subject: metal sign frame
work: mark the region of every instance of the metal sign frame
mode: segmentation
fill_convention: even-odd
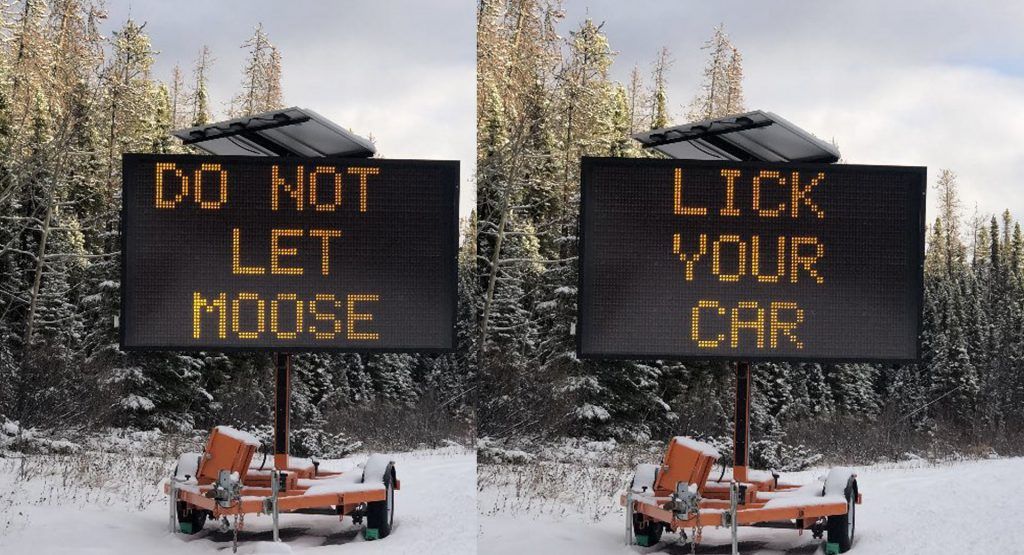
[[[127,251],[127,230],[131,224],[132,216],[122,200],[121,208],[120,243],[122,260],[120,275],[121,279],[118,328],[120,349],[124,351],[149,352],[197,352],[204,351],[229,353],[250,352],[264,352],[293,353],[316,352],[359,353],[371,354],[402,353],[441,354],[454,352],[457,347],[458,307],[459,209],[459,161],[373,159],[373,163],[383,167],[410,162],[437,166],[453,184],[452,196],[451,237],[443,238],[446,263],[450,265],[447,287],[452,293],[451,320],[448,347],[410,347],[406,348],[359,346],[330,347],[326,346],[270,346],[260,345],[238,346],[224,346],[203,344],[190,348],[175,346],[125,346],[125,337],[127,329],[125,312],[128,301],[128,292],[125,286],[128,276]],[[366,164],[367,158],[320,157],[314,158],[286,157],[212,156],[193,156],[198,161],[224,159],[270,164],[275,163],[350,163]],[[124,154],[122,162],[146,160],[165,156],[157,154]]]
[[[849,363],[915,363],[920,360],[922,352],[921,336],[923,329],[924,282],[923,278],[926,224],[925,204],[927,187],[926,178],[926,168],[911,166],[861,166],[797,163],[778,163],[778,168],[797,169],[827,169],[831,171],[864,167],[887,171],[897,171],[919,176],[921,185],[919,199],[916,205],[918,223],[910,240],[918,243],[918,248],[913,249],[915,271],[911,274],[915,282],[910,285],[917,309],[917,329],[916,356],[909,358],[791,356],[727,354],[705,354],[683,355],[671,353],[600,353],[584,352],[583,339],[588,323],[583,317],[583,296],[586,265],[586,223],[590,217],[587,212],[586,189],[587,177],[595,165],[610,163],[632,164],[641,163],[672,167],[682,163],[690,166],[761,168],[776,164],[764,162],[743,162],[712,160],[646,159],[614,157],[583,157],[581,163],[580,212],[578,226],[578,286],[577,320],[575,337],[577,356],[585,359],[608,360],[666,360],[689,361],[727,361],[814,363],[828,364]]]

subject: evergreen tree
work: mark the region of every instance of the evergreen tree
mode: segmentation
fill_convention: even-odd
[[[691,121],[712,119],[734,114],[744,111],[742,85],[743,74],[742,65],[742,57],[739,51],[731,42],[725,31],[724,25],[720,25],[714,29],[712,38],[707,41],[701,49],[708,51],[708,60],[703,73],[703,79],[698,93],[691,102],[687,116]]]
[[[662,47],[654,63],[652,71],[652,89],[650,93],[651,106],[649,110],[651,114],[650,129],[665,128],[670,125],[671,119],[668,113],[667,104],[667,74],[674,62],[667,47]]]
[[[186,119],[186,94],[183,74],[179,65],[176,63],[173,69],[169,87],[170,109],[170,116],[171,124],[173,129],[180,129],[185,127],[190,123]]]
[[[643,79],[638,66],[634,66],[630,74],[630,80],[627,89],[627,96],[629,119],[629,129],[628,134],[632,135],[642,128],[642,123],[645,119],[642,109],[644,104],[644,88]]]
[[[213,118],[210,106],[207,87],[208,74],[214,60],[208,46],[204,45],[201,49],[193,69],[193,77],[191,93],[188,98],[188,103],[192,108],[187,112],[191,114],[190,121],[190,126],[201,126],[210,123]]]
[[[243,74],[241,91],[232,99],[229,113],[230,117],[240,117],[274,110],[282,107],[281,76],[281,61],[279,51],[270,43],[269,38],[263,30],[262,24],[258,24],[254,33],[241,47],[248,49],[249,56]]]

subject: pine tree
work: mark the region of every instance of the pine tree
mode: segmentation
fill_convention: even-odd
[[[267,70],[267,84],[264,95],[262,99],[262,109],[269,111],[281,108],[283,107],[283,96],[281,82],[282,77],[281,70],[281,58],[280,51],[272,45]]]
[[[645,119],[642,109],[644,104],[644,88],[643,79],[638,66],[634,66],[630,74],[629,84],[626,91],[627,96],[629,119],[629,129],[628,134],[632,135],[637,132],[642,128],[642,123]]]
[[[724,108],[723,110],[725,114],[736,114],[746,111],[744,99],[742,83],[743,79],[742,56],[737,48],[733,46],[730,53],[729,61],[726,67],[725,74],[725,88]]]
[[[282,94],[281,89],[281,61],[279,51],[270,43],[269,38],[263,30],[262,24],[258,24],[254,33],[241,47],[248,49],[249,57],[244,69],[241,90],[232,100],[229,112],[230,117],[241,117],[274,110],[281,107]]]
[[[667,74],[674,62],[667,47],[662,47],[652,67],[652,88],[650,92],[650,98],[651,106],[649,111],[651,115],[650,128],[655,129],[669,127],[671,119],[668,113],[667,104]]]
[[[170,108],[170,120],[173,129],[180,129],[187,126],[185,115],[186,94],[185,91],[184,78],[180,66],[176,63],[173,69],[169,88]]]
[[[481,2],[478,6],[478,110],[477,211],[475,223],[477,277],[475,358],[479,371],[481,433],[504,436],[551,428],[564,413],[554,400],[564,376],[540,372],[536,351],[539,340],[538,322],[531,315],[543,315],[553,304],[538,304],[536,292],[544,266],[539,263],[559,244],[558,216],[564,212],[557,202],[561,192],[553,180],[557,170],[556,135],[560,126],[552,90],[559,53],[559,39],[553,28],[561,15],[555,6],[542,1]]]
[[[942,236],[938,238],[941,242],[941,252],[944,259],[945,272],[950,275],[960,270],[966,258],[966,248],[960,238],[962,204],[959,197],[957,177],[955,173],[947,169],[942,169],[935,187],[938,193],[938,199],[939,219],[945,223]]]
[[[190,121],[190,126],[201,126],[210,123],[213,118],[210,106],[207,87],[208,74],[214,60],[208,46],[204,45],[201,49],[198,57],[194,65],[191,93],[188,98],[188,103],[191,108],[189,112],[191,114]]]
[[[1009,270],[1013,278],[1018,281],[1022,278],[1022,261],[1024,261],[1024,236],[1019,223],[1014,222],[1012,238],[1010,242],[1009,253]],[[1008,228],[1010,222],[1006,222]]]
[[[119,350],[115,319],[120,305],[120,158],[124,152],[174,152],[182,150],[169,135],[170,129],[211,120],[206,82],[212,60],[208,47],[201,50],[193,80],[187,86],[178,68],[165,86],[150,75],[155,56],[143,24],[127,20],[108,39],[99,30],[105,15],[92,0],[29,0],[19,3],[12,18],[0,22],[8,39],[0,48],[0,212],[0,328],[0,413],[30,426],[69,422],[186,429],[214,422],[248,424],[269,422],[267,390],[269,359],[264,355],[125,353]],[[320,426],[338,403],[412,403],[436,387],[453,401],[446,410],[466,415],[467,358],[459,356],[404,356],[375,362],[376,373],[357,355],[311,357],[296,400],[303,418]],[[270,46],[266,83],[260,101],[265,105],[281,105],[281,54]],[[472,342],[464,324],[459,334],[460,343]],[[464,306],[473,293],[460,293]]]
[[[115,422],[134,426],[190,429],[195,423],[195,416],[211,399],[199,381],[200,367],[191,356],[171,353],[125,355],[117,349],[115,331],[111,325],[117,312],[116,285],[121,275],[115,258],[93,267],[92,282],[104,298],[96,307],[95,317],[98,333],[93,335],[94,349],[89,363],[106,368],[103,384],[114,403],[109,417]],[[105,144],[109,193],[113,199],[119,185],[120,158],[123,153],[163,151],[169,146],[170,109],[167,91],[153,80],[151,70],[155,54],[142,26],[129,19],[112,37],[110,60],[101,72],[103,123],[105,128],[99,139]],[[108,205],[107,250],[111,252],[119,251],[117,231],[119,212],[113,200]],[[185,407],[193,407],[196,413],[185,411]]]
[[[730,41],[722,24],[714,29],[712,38],[707,41],[701,49],[708,51],[708,60],[703,73],[703,78],[700,90],[690,104],[687,116],[692,122],[722,117],[744,111],[742,85],[743,74],[742,67],[742,56],[738,50]]]
[[[948,262],[950,257],[946,253],[947,244],[945,240],[946,234],[941,217],[936,219],[929,229],[929,233],[926,241],[927,246],[926,269],[930,274],[947,273],[949,269]]]

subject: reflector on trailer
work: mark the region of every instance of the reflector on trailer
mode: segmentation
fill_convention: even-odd
[[[644,148],[652,148],[676,159],[738,161],[801,162],[833,163],[840,159],[840,153],[835,146],[818,138],[774,113],[757,110],[741,114],[654,130],[634,135],[634,139],[640,142]]]
[[[377,150],[371,141],[344,129],[316,112],[305,108],[292,107],[288,108],[181,130],[173,131],[172,134],[184,142],[211,154],[220,155],[321,157],[330,156],[363,158],[373,156]]]

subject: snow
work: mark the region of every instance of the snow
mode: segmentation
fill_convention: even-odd
[[[196,535],[168,534],[168,500],[159,492],[158,477],[151,481],[110,479],[101,486],[78,484],[62,485],[62,468],[54,467],[52,472],[34,472],[28,481],[16,480],[22,464],[36,465],[17,458],[0,458],[0,550],[1,554],[76,555],[185,555],[230,553],[231,533],[220,533],[212,522]],[[367,542],[362,537],[363,524],[355,527],[347,517],[342,523],[334,516],[281,514],[283,546],[272,544],[270,516],[247,515],[238,553],[264,554],[271,553],[370,555],[401,553],[462,554],[476,551],[477,524],[475,454],[462,447],[446,448],[392,454],[403,488],[395,493],[395,526],[389,538]],[[354,468],[368,457],[366,453],[331,462],[340,467]],[[173,459],[165,466],[169,474]]]
[[[539,311],[547,311],[555,309],[558,305],[558,300],[551,300],[549,301],[545,301],[537,303],[536,308]]]
[[[17,422],[5,420],[0,430],[0,453],[4,449],[23,449],[30,446],[35,452],[60,453],[74,453],[82,450],[82,445],[64,438],[63,436],[50,431],[42,431],[31,428],[21,428]]]
[[[238,553],[245,555],[284,554],[289,554],[293,553],[291,548],[287,543],[261,542],[254,542],[256,543],[239,548]]]
[[[339,494],[360,491],[380,490],[384,487],[379,481],[371,483],[362,483],[362,476],[355,472],[350,472],[333,478],[316,480],[301,480],[305,483],[311,486],[307,492],[308,495],[327,494]]]
[[[393,462],[390,457],[380,454],[372,454],[366,461],[362,474],[362,481],[375,484],[378,486],[382,484],[388,465]]]
[[[579,407],[575,411],[576,417],[583,420],[604,421],[610,420],[611,414],[604,408],[587,403]]]
[[[814,480],[795,489],[767,492],[757,492],[758,501],[768,501],[778,499],[786,499],[796,497],[804,498],[809,497],[822,497],[823,486],[820,480]],[[841,491],[839,497],[843,496]]]
[[[270,476],[270,470],[264,470],[273,466],[272,455],[268,455],[266,461],[262,455],[258,455],[251,458],[248,474],[249,476],[258,475]],[[301,470],[312,472],[314,469],[313,460],[309,458],[289,456],[288,463],[288,467],[292,469]],[[330,465],[330,461],[319,461],[321,471],[335,471],[342,472],[350,469],[349,467],[336,469]],[[338,465],[338,460],[333,462]]]
[[[634,477],[630,488],[633,493],[652,493],[654,490],[654,484],[656,480],[657,473],[660,469],[660,465],[654,464],[638,464],[634,472]]]
[[[844,467],[836,467],[829,470],[828,474],[825,480],[824,489],[825,495],[837,495],[841,496],[845,494],[845,491],[851,477],[856,476],[856,474],[852,469]]]
[[[676,436],[672,441],[676,443],[705,455],[714,459],[719,459],[721,455],[716,449],[707,443],[701,442],[685,436]]]
[[[747,483],[771,481],[775,478],[771,472],[757,469],[747,469]],[[797,475],[796,474],[787,472],[788,473],[780,473],[779,484],[782,485],[791,483],[793,481],[786,477]],[[730,482],[733,476],[731,468],[727,468],[722,476],[722,481],[726,483]],[[824,474],[814,477],[820,481],[824,481]],[[719,471],[717,469],[712,477],[717,480]],[[796,485],[802,485],[802,482]],[[819,469],[819,472],[823,471]]]
[[[1014,492],[1024,488],[1024,457],[930,464],[921,460],[854,468],[864,503],[856,506],[856,539],[850,555],[914,555],[925,553],[1019,553],[1024,541],[1024,527],[1018,526],[1013,517],[1019,512],[1020,500]],[[562,502],[547,504],[535,498],[530,504],[515,504],[506,499],[516,492],[507,485],[499,491],[486,488],[480,492],[480,554],[493,555],[528,553],[532,555],[583,553],[590,555],[641,555],[690,553],[689,547],[676,546],[677,534],[665,534],[659,544],[650,548],[624,546],[622,509],[609,511],[581,510]],[[810,533],[741,527],[740,550],[744,555],[823,554],[822,540],[814,540]],[[728,553],[729,535],[726,529],[704,528],[705,543],[696,553]],[[822,484],[816,479],[827,470],[821,468],[783,475],[791,481],[812,484],[820,493]],[[575,490],[576,497],[589,495],[586,484],[578,481],[564,486]],[[607,491],[603,497],[591,494],[591,498],[618,505],[616,492]],[[602,514],[595,520],[589,514]]]
[[[261,445],[260,440],[255,436],[249,433],[227,426],[216,426],[217,433],[224,435],[248,445],[258,447]]]
[[[17,423],[7,420],[5,420],[2,427],[2,431],[6,434],[11,436],[15,436],[19,434],[20,429]]]
[[[185,453],[179,456],[176,467],[175,478],[179,481],[188,480],[193,483],[197,483],[196,478],[201,457],[201,453]]]
[[[152,411],[155,407],[155,403],[148,398],[133,394],[130,394],[120,401],[120,406],[126,409],[144,412]]]
[[[777,509],[797,507],[805,507],[846,503],[845,497],[841,495],[828,495],[824,496],[818,495],[793,495],[785,497],[779,497],[769,500],[764,506],[765,509]]]

